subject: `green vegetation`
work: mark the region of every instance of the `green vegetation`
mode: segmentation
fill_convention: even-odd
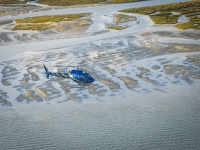
[[[198,7],[184,8],[181,9],[177,12],[180,12],[182,14],[187,14],[196,12],[200,12],[200,2],[199,3],[195,2],[197,3]],[[198,4],[199,4],[199,5],[198,5]]]
[[[27,3],[28,0],[20,0],[22,1],[18,0],[0,0],[0,4],[22,4]]]
[[[116,3],[122,3],[133,2],[142,1],[140,0],[38,0],[38,3],[45,4],[45,5],[60,6],[72,5],[83,4],[101,3],[105,4]]]
[[[105,0],[104,4],[105,3],[111,4],[114,3],[127,3],[130,2],[128,3],[133,2],[137,2],[142,0]]]
[[[200,1],[193,1],[191,2],[185,2],[172,4],[168,4],[155,6],[143,7],[139,8],[135,8],[123,10],[119,11],[121,12],[130,13],[134,13],[139,14],[148,15],[152,14],[156,12],[168,11],[173,12],[182,12],[184,14],[188,12],[193,12],[197,10],[199,10],[200,6]]]
[[[153,21],[155,24],[176,24],[179,16],[150,16],[150,17]]]
[[[24,3],[19,4],[21,3],[17,4],[0,4],[0,6],[13,7],[36,7],[33,5],[31,5]]]
[[[14,21],[18,24],[11,29],[14,30],[48,30],[54,28],[58,29],[56,30],[61,30],[65,27],[62,25],[68,21],[73,21],[77,20],[76,24],[75,22],[75,27],[83,27],[89,25],[90,19],[86,18],[81,22],[79,23],[77,19],[90,16],[90,13],[84,13],[80,14],[67,14],[63,15],[45,16],[40,16],[28,18],[21,19],[17,19]]]
[[[78,24],[77,27],[82,27],[90,25],[87,23],[83,23],[85,24]]]
[[[106,28],[116,30],[121,30],[127,28],[126,26],[122,26],[114,25],[107,25]]]
[[[193,29],[200,30],[200,15],[199,17],[200,11],[200,0],[194,0],[196,1],[183,2],[179,3],[162,5],[145,7],[139,8],[134,8],[130,9],[122,10],[119,12],[132,13],[147,15],[150,15],[150,18],[157,24],[176,24],[179,17],[181,15],[186,15],[184,16],[189,17],[189,22],[178,24],[176,26],[177,28],[182,29],[187,29],[191,28]],[[173,15],[173,12],[181,13],[179,15]]]
[[[127,28],[129,26],[124,26],[119,24],[132,21],[136,21],[138,19],[136,17],[122,14],[115,14],[113,15],[114,17],[114,24],[110,24],[106,25],[107,30],[108,29],[117,30],[122,30]]]
[[[197,13],[192,13],[184,15],[187,17],[197,16],[200,15],[200,12],[195,12]]]
[[[68,21],[73,21],[71,20],[77,19],[82,17],[86,17],[90,15],[90,13],[84,13],[80,14],[70,14],[62,15],[46,16],[40,16],[27,18],[21,19],[15,19],[15,22],[18,23],[38,23],[53,22]]]
[[[56,27],[51,25],[45,24],[20,24],[15,26],[11,29],[14,30],[48,30]]]
[[[177,24],[176,27],[180,29],[188,29],[192,28],[190,29],[200,30],[200,18],[196,17],[190,17],[190,18],[189,22],[183,23],[181,24]]]
[[[38,0],[38,3],[45,4],[45,5],[60,6],[73,5],[80,4],[84,4],[95,3],[104,2],[104,0]]]
[[[131,21],[135,21],[138,19],[136,17],[122,14],[114,14],[114,22],[117,23],[122,23]]]

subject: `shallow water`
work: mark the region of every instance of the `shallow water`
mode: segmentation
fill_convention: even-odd
[[[103,101],[89,101],[82,104],[81,105],[72,101],[65,101],[62,103],[49,105],[42,103],[27,105],[19,105],[15,107],[15,110],[6,110],[2,109],[0,110],[1,126],[1,139],[0,144],[2,149],[55,149],[133,149],[133,147],[136,149],[198,149],[199,145],[199,98],[194,96],[177,96],[166,94],[157,94],[142,95],[126,93],[126,97],[111,97]]]
[[[0,84],[1,89],[0,94],[2,101],[2,105],[0,111],[1,122],[0,135],[1,149],[67,149],[109,149],[132,149],[133,147],[137,149],[198,149],[199,145],[200,126],[199,125],[199,103],[200,95],[199,90],[200,80],[200,52],[185,52],[185,50],[176,52],[165,47],[171,44],[159,42],[151,45],[151,47],[145,46],[151,43],[150,39],[135,38],[135,36],[126,36],[97,41],[90,43],[48,51],[40,51],[23,53],[11,60],[0,63],[1,72],[0,77],[2,82]],[[73,88],[76,86],[72,81],[58,77],[52,77],[47,80],[43,66],[44,62],[51,71],[59,71],[67,72],[77,65],[83,70],[91,73],[95,79],[94,84],[81,88]],[[153,51],[156,49],[160,49],[159,53]],[[155,41],[157,35],[153,37]],[[165,50],[161,51],[164,46]]]
[[[49,41],[37,43],[20,44],[6,47],[0,47],[1,54],[0,74],[0,149],[93,149],[150,149],[154,150],[167,149],[198,149],[200,146],[199,140],[200,136],[200,100],[200,51],[198,41],[199,40],[198,31],[182,31],[172,28],[166,28],[152,25],[147,18],[138,16],[141,22],[141,26],[134,32],[131,27],[121,32],[115,31],[94,36],[82,38]],[[46,64],[50,71],[66,72],[78,65],[81,69],[90,73],[95,79],[94,83],[83,88],[77,88],[76,84],[69,80],[58,77],[50,77],[50,79],[46,79],[45,71],[42,64]],[[109,17],[100,20],[104,23],[110,22]],[[153,1],[144,1],[150,5]],[[118,6],[128,6],[128,4],[117,5]],[[154,1],[160,4],[164,1]],[[104,28],[96,28],[101,30]]]
[[[140,7],[155,5],[168,4],[168,3],[183,2],[188,0],[161,0],[163,1],[157,0],[152,0],[150,1],[141,2],[129,3],[113,4],[102,6],[91,7],[79,8],[74,8],[60,9],[56,9],[50,10],[43,12],[37,12],[26,14],[21,15],[17,15],[11,18],[18,18],[31,17],[36,15],[38,16],[47,15],[66,14],[71,13],[75,13],[92,12],[90,13],[97,12],[106,13],[115,12],[119,10],[131,8]],[[0,19],[4,19],[8,17],[9,16],[4,16],[6,17],[1,17]],[[9,17],[11,17],[10,15]]]

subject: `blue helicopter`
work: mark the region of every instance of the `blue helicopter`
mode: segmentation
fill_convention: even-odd
[[[77,67],[77,70],[72,70],[67,73],[55,72],[49,72],[45,64],[43,65],[46,72],[46,76],[48,79],[50,75],[55,76],[57,76],[67,78],[72,80],[80,84],[90,83],[94,82],[94,78],[89,74],[90,73],[84,72]]]

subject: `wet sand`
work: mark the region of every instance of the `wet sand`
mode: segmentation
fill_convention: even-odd
[[[1,33],[4,38],[5,45],[0,47],[2,54],[0,57],[0,120],[0,149],[121,149],[164,149],[198,149],[200,146],[199,140],[200,136],[200,119],[199,115],[200,111],[200,91],[200,50],[199,48],[200,32],[192,30],[179,30],[170,25],[155,26],[146,16],[135,15],[140,22],[140,25],[135,22],[131,23],[129,28],[118,31],[109,30],[105,32],[105,27],[101,25],[114,21],[112,19],[113,12],[105,16],[106,14],[97,12],[92,15],[93,24],[81,32],[82,37],[74,38],[62,38],[60,33],[53,34],[45,40],[40,42],[30,39],[19,44],[16,39],[10,37],[24,32],[28,36],[37,34],[31,31],[21,31],[6,33]],[[66,72],[76,66],[90,73],[96,79],[93,84],[77,88],[77,85],[70,80],[59,77],[51,77],[47,79],[44,71],[43,64],[46,64],[50,71],[55,71]],[[61,39],[51,40],[53,35],[60,36]],[[43,33],[37,33],[40,37],[44,37]],[[4,28],[8,25],[3,25],[4,31],[9,31]]]

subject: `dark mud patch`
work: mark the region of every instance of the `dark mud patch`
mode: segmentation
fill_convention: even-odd
[[[174,34],[175,33],[164,31],[159,31],[155,32],[152,32],[152,34],[166,36],[170,36]]]
[[[192,32],[194,33],[186,32],[180,33],[181,36],[185,38],[193,39],[197,40],[195,39],[200,39],[200,31],[196,31],[196,33]]]
[[[13,35],[13,33],[7,32],[0,32],[0,42],[2,43],[6,43],[14,41],[9,37],[9,35]]]
[[[13,20],[4,20],[0,21],[0,26],[3,25],[13,23]]]
[[[185,57],[189,58],[188,59],[188,61],[193,63],[193,65],[199,68],[200,68],[200,55],[190,55]]]
[[[175,43],[171,43],[168,48],[168,50],[174,52],[172,51],[177,52],[191,52],[200,51],[200,46],[196,44],[183,44]]]
[[[6,93],[2,92],[0,94],[0,104],[2,104],[2,106],[8,106],[8,107],[12,106],[12,103],[11,103],[5,99],[6,96],[7,98]]]
[[[179,78],[186,81],[186,82],[190,84],[194,82],[191,79],[191,78],[196,79],[200,79],[200,72],[198,68],[192,66],[188,67],[190,66],[187,67],[182,65],[164,65],[163,68],[165,72],[165,74],[169,75],[173,75],[175,79],[176,78]]]
[[[160,69],[160,66],[155,65],[153,66],[152,67],[153,70],[156,70]]]

